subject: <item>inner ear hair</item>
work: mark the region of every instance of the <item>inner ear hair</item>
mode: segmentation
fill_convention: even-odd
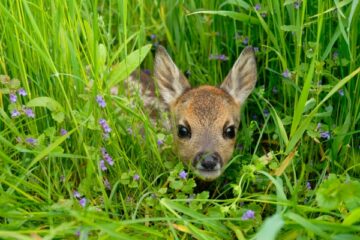
[[[190,85],[188,81],[175,64],[163,46],[158,46],[155,58],[155,62],[154,71],[155,80],[159,89],[160,94],[166,104],[170,105],[172,103],[188,89],[190,89]]]
[[[223,82],[220,87],[232,96],[237,103],[243,104],[250,94],[254,88],[257,80],[257,73],[256,60],[254,51],[252,47],[246,47],[242,52],[227,76]]]

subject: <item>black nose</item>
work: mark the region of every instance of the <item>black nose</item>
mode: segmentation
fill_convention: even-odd
[[[209,170],[214,170],[217,164],[220,164],[220,156],[216,153],[208,154],[210,153],[199,153],[196,157],[196,162],[201,162],[201,165],[204,169]]]

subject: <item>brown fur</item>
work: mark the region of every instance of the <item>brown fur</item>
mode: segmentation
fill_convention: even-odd
[[[218,152],[223,160],[222,165],[225,165],[232,155],[235,139],[223,141],[223,132],[224,126],[229,126],[233,125],[237,127],[239,124],[239,116],[240,106],[233,100],[231,96],[222,89],[210,86],[201,86],[201,87],[190,90],[180,96],[178,100],[171,106],[170,110],[173,114],[173,123],[179,123],[184,124],[186,121],[191,127],[193,137],[189,140],[178,139],[176,146],[179,153],[188,164],[193,159],[198,152]],[[173,135],[177,135],[175,131]]]
[[[228,128],[234,127],[237,133],[240,120],[240,108],[255,86],[256,80],[256,63],[254,53],[251,47],[246,48],[241,54],[226,78],[219,88],[206,85],[191,89],[190,85],[187,80],[174,63],[164,48],[160,46],[156,52],[154,74],[156,83],[164,102],[167,106],[171,115],[171,124],[173,131],[176,150],[183,161],[194,169],[197,174],[203,179],[210,181],[218,177],[222,172],[232,155],[234,148],[236,137],[228,137],[225,133]],[[191,132],[190,137],[182,137],[178,132],[180,127],[184,127]]]

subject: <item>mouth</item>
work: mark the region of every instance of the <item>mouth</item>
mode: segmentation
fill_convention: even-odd
[[[195,173],[203,180],[208,181],[212,181],[219,177],[220,176],[222,172],[221,169],[208,170],[202,169],[197,169],[199,168],[195,169]]]

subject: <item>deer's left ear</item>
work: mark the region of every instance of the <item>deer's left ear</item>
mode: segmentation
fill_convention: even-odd
[[[220,87],[231,95],[238,104],[243,104],[250,94],[254,88],[256,83],[257,78],[257,74],[256,61],[254,51],[252,47],[246,47],[242,52],[232,68]]]

